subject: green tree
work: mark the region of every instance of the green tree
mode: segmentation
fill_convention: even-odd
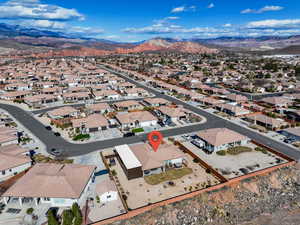
[[[48,223],[48,225],[59,225],[59,223],[57,219],[54,215],[52,211],[50,210],[47,215]]]
[[[63,225],[72,225],[74,217],[72,210],[64,210],[63,213]]]
[[[72,212],[75,218],[74,223],[72,224],[77,225],[81,225],[83,221],[83,220],[80,208],[78,204],[77,203],[73,203],[72,208]]]

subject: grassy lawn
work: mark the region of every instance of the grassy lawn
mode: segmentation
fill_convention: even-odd
[[[146,182],[147,183],[151,185],[156,185],[162,182],[164,182],[178,179],[184,176],[192,173],[194,171],[190,168],[181,168],[177,169],[171,169],[163,173],[146,176],[144,178]]]
[[[73,138],[74,141],[84,140],[85,139],[89,139],[90,137],[90,135],[88,134],[80,134],[74,137]]]
[[[136,129],[132,129],[133,134],[134,133],[137,133],[144,132],[144,129],[142,128],[134,128]]]
[[[234,147],[227,149],[227,154],[233,155],[237,155],[241,153],[247,152],[251,152],[252,150],[252,148],[243,146],[238,146]]]

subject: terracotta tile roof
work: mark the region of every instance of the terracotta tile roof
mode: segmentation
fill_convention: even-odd
[[[161,98],[146,98],[148,99],[144,99],[144,103],[145,102],[152,105],[153,104],[171,104],[171,102],[165,99]]]
[[[99,114],[93,114],[85,118],[75,119],[71,121],[74,128],[78,127],[82,127],[80,126],[85,125],[86,128],[93,128],[105,126],[108,126],[109,124],[106,118],[103,116]]]
[[[70,106],[66,106],[62,107],[52,110],[49,112],[48,113],[53,116],[64,116],[69,115],[73,113],[78,112],[78,110]]]
[[[110,110],[112,108],[106,103],[96,103],[98,104],[93,104],[86,106],[86,108],[94,111],[106,110]]]
[[[214,146],[220,146],[226,144],[243,140],[248,139],[247,137],[240,134],[236,132],[226,128],[213,128],[211,129],[203,130],[197,133],[197,134],[200,138],[204,140],[208,143]]]
[[[17,145],[9,145],[7,146],[0,147],[0,171],[10,169],[10,168],[14,168],[25,164],[31,162],[31,159],[27,156],[21,154],[27,151]]]
[[[164,165],[164,161],[175,159],[182,158],[185,156],[183,152],[178,149],[178,147],[172,144],[164,144],[160,145],[157,152],[154,152],[152,148],[149,144],[134,144],[136,145],[131,145],[130,148],[132,151],[136,156],[141,163],[142,164],[142,168],[145,170],[161,167]]]
[[[95,166],[91,166],[70,164],[37,164],[31,169],[1,196],[24,197],[38,197],[61,198],[71,198],[75,199],[79,198],[81,194],[88,182],[95,169]]]
[[[260,101],[262,101],[269,104],[274,105],[279,105],[283,104],[283,105],[287,104],[292,103],[292,101],[286,98],[282,97],[266,97],[268,98],[264,98]]]
[[[157,118],[151,114],[151,113],[147,111],[142,111],[144,112],[133,112],[122,114],[117,114],[116,116],[117,120],[123,124],[134,123],[136,121],[142,122],[149,121],[157,121]]]

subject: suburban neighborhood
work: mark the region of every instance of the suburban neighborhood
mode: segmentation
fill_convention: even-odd
[[[34,224],[43,224],[52,219],[63,220],[74,209],[80,210],[79,220],[86,224],[113,219],[155,204],[228,183],[274,168],[287,166],[300,159],[300,151],[299,88],[300,82],[293,80],[293,70],[285,71],[282,80],[289,80],[293,85],[283,85],[279,92],[269,88],[252,90],[236,89],[229,85],[240,81],[241,67],[232,64],[222,80],[217,69],[225,69],[224,61],[210,67],[211,62],[204,57],[201,65],[178,61],[178,66],[165,64],[141,69],[140,58],[136,58],[135,64],[125,64],[121,56],[117,58],[105,58],[42,59],[29,62],[8,64],[0,67],[2,79],[1,90],[1,125],[0,129],[1,181],[1,220],[13,224],[19,222]],[[164,136],[157,151],[153,150],[146,136],[153,131],[160,131]],[[35,122],[28,127],[22,126],[29,116]],[[53,142],[61,143],[52,148]],[[262,68],[259,74],[264,74]]]

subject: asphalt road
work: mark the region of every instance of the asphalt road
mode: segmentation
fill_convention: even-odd
[[[145,89],[150,92],[154,93],[158,97],[163,98],[175,103],[181,105],[195,113],[200,115],[206,118],[207,122],[205,123],[207,128],[220,127],[225,127],[247,136],[253,140],[263,144],[276,150],[298,161],[300,160],[300,151],[295,150],[295,149],[277,141],[241,126],[219,117],[213,114],[207,112],[197,107],[190,105],[185,102],[172,97],[161,93],[130,78],[125,75],[106,68],[102,66],[101,68],[105,69],[114,74],[118,75],[127,81],[133,83],[137,86]]]
[[[30,111],[34,114],[37,115],[43,113],[45,113],[52,110],[66,106],[70,106],[75,108],[79,108],[84,106],[87,104],[85,103],[73,103],[75,104],[70,104],[55,106],[41,109]],[[129,99],[115,100],[111,100],[95,102],[96,103],[110,103],[108,104],[119,102],[131,100],[141,100],[145,98],[140,98],[136,99],[132,98],[134,99]],[[152,98],[154,97],[149,97]]]
[[[286,91],[282,92],[268,93],[257,93],[255,94],[243,92],[237,90],[226,88],[226,90],[232,93],[233,93],[245,96],[246,97],[249,99],[256,101],[258,101],[262,99],[262,98],[271,97],[279,97],[285,94],[289,94],[291,92]],[[207,84],[210,86],[213,87],[217,87],[219,86],[215,83],[211,84]],[[300,93],[299,91],[296,91],[296,93]]]
[[[8,112],[46,145],[48,153],[53,148],[59,149],[63,151],[63,156],[66,157],[78,156],[102,149],[124,144],[131,144],[143,141],[146,141],[147,136],[146,134],[124,138],[119,138],[83,144],[74,144],[68,142],[61,137],[54,136],[53,131],[46,130],[44,125],[33,117],[31,112],[27,112],[16,106],[3,104],[0,104],[0,107]],[[201,124],[188,126],[170,129],[161,131],[164,137],[174,136],[186,133],[195,132],[204,129],[222,127],[226,127],[242,134],[254,140],[272,148],[298,161],[300,160],[300,152],[284,144],[243,127],[209,113],[205,111],[174,98],[160,93],[160,92],[139,83],[127,77],[127,76],[108,69],[105,69],[111,72],[138,86],[143,88],[159,97],[166,99],[177,104],[181,104],[186,108],[206,118],[208,122]]]

